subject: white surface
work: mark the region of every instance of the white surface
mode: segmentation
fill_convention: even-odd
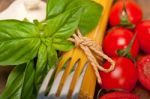
[[[15,0],[7,9],[0,13],[0,20],[9,19],[13,19],[24,20],[22,19],[26,18],[30,21],[34,21],[32,20],[36,19],[40,21],[44,20],[46,15],[46,3],[42,1],[38,0],[35,1],[38,1],[34,3],[35,0]],[[30,9],[33,8],[35,9]]]

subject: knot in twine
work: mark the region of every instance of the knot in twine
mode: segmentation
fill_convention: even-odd
[[[102,83],[101,78],[99,74],[99,70],[107,73],[113,70],[115,66],[115,62],[109,57],[105,54],[103,53],[102,49],[96,42],[92,40],[87,37],[83,37],[80,31],[78,29],[75,34],[72,34],[74,35],[70,38],[68,40],[76,44],[75,45],[75,46],[80,47],[84,52],[88,59],[88,60],[92,66],[95,72],[95,74],[97,78],[98,83],[100,84]],[[97,59],[100,59],[103,58],[107,60],[107,61],[111,63],[111,64],[110,68],[106,69],[104,68],[98,63]],[[92,54],[95,53],[94,55]]]

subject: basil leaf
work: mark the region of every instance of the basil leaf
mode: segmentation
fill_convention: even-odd
[[[102,9],[103,9],[101,5],[98,4],[92,0],[48,0],[47,7],[47,19],[58,16],[59,14],[63,13],[63,12],[68,10],[73,9],[76,7],[82,8],[85,10],[81,12],[83,13],[82,14],[81,19],[79,25],[79,27],[81,31],[83,34],[84,35],[86,34],[96,27],[97,23],[98,25],[99,17],[100,17],[102,13]]]
[[[48,0],[47,3],[47,19],[54,17],[58,15],[64,11],[65,11],[65,7],[73,0]]]
[[[47,52],[47,47],[43,44],[42,44],[39,49],[37,62],[36,65],[36,77],[35,75],[36,81],[35,82],[36,84],[37,90],[41,82],[43,77],[46,73],[45,69],[47,65],[47,61],[48,57]]]
[[[92,0],[73,0],[72,3],[69,4],[66,8],[66,9],[70,9],[75,6],[80,6],[85,9],[83,11],[82,13],[79,25],[80,30],[83,35],[84,35],[88,33],[96,27],[99,21],[99,19],[102,13],[103,7],[99,4]]]
[[[23,79],[21,80],[23,80],[22,84],[22,88],[21,92],[22,94],[21,95],[21,99],[30,99],[31,95],[32,96],[34,84],[35,71],[34,66],[34,62],[29,62],[26,67],[23,77]]]
[[[55,55],[56,51],[54,50],[67,51],[74,47],[73,46],[67,39],[73,34],[75,30],[78,26],[80,18],[82,11],[83,10],[77,7],[76,8],[66,11],[59,15],[53,18],[48,20],[46,23],[48,23],[44,26],[45,28],[45,34],[44,34],[46,38],[47,36],[50,38],[45,39],[50,43],[47,43],[47,46],[50,46],[48,51],[50,55],[48,56],[50,57],[49,60],[50,64],[51,64],[50,66],[54,65],[55,60],[53,59],[55,58],[51,57],[50,56],[58,56],[56,55]],[[50,61],[51,60],[53,61]]]
[[[66,11],[63,13],[55,17],[50,19],[47,21],[45,27],[44,25],[45,29],[45,37],[49,36],[47,37],[61,38],[66,39],[72,35],[77,27],[78,27],[79,22],[82,11],[83,10],[77,7],[76,8]]]
[[[33,84],[35,71],[33,67],[34,66],[33,62],[29,62],[26,66],[26,64],[19,65],[15,67],[9,76],[6,86],[5,90],[3,92],[0,97],[0,99],[31,99],[33,90]]]
[[[74,47],[74,46],[70,41],[62,39],[58,39],[56,37],[53,41],[53,46],[56,50],[63,51],[68,51]]]
[[[83,12],[82,13],[79,25],[79,28],[82,34],[85,35],[90,32],[92,31],[90,30],[93,30],[97,25],[99,21],[100,17],[102,14],[103,7],[100,5],[94,2],[95,1],[85,0],[88,1],[84,3],[85,5],[84,4],[85,7]]]
[[[25,64],[23,64],[21,65],[16,66],[10,74],[7,81],[5,90],[3,92],[0,97],[0,99],[9,99],[11,97],[15,96],[17,98],[21,96],[18,96],[15,94],[20,92],[21,91],[18,92],[17,89],[18,91],[21,86],[22,81],[21,83],[21,81],[25,67]]]
[[[47,67],[47,70],[51,69],[50,68],[55,66],[58,60],[57,52],[56,51],[53,46],[49,46],[47,47],[48,57],[48,66],[50,67]]]
[[[38,28],[32,24],[27,22],[20,21],[14,20],[2,20],[4,21],[0,21],[0,65],[16,65],[24,63],[34,58],[37,54],[40,43]]]

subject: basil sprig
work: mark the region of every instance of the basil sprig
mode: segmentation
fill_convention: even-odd
[[[34,65],[32,60],[31,62],[29,62],[26,64],[17,65],[13,70],[9,76],[8,79],[5,90],[3,92],[0,98],[1,99],[33,99],[30,97],[33,97],[34,80],[35,70],[33,67]]]
[[[41,22],[36,21],[36,20],[32,23],[23,21],[13,20],[4,20],[0,21],[0,65],[5,66],[10,65],[15,66],[8,78],[5,90],[3,92],[0,96],[0,99],[32,99],[36,98],[38,90],[43,78],[50,68],[52,68],[57,63],[58,59],[57,51],[67,51],[74,47],[73,46],[72,43],[67,40],[72,35],[78,27],[82,32],[85,35],[93,29],[95,28],[101,15],[102,11],[102,6],[98,4],[91,0],[47,0],[47,7],[46,11],[47,11],[46,19]]]

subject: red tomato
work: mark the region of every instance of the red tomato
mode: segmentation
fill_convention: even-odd
[[[134,36],[132,32],[124,28],[118,27],[117,28],[113,28],[109,31],[108,32],[108,33],[105,37],[103,43],[103,50],[107,55],[112,57],[117,56],[118,56],[117,52],[118,50],[127,48],[127,47],[131,41],[133,37]],[[135,38],[135,40],[130,50],[131,55],[134,57],[136,57],[138,53],[139,49],[139,44],[137,40],[137,38]]]
[[[149,54],[150,54],[150,20],[145,20],[141,22],[137,25],[135,32],[136,31],[140,46],[143,51]]]
[[[115,69],[111,72],[107,73],[100,71],[100,75],[102,80],[102,86],[101,84],[102,88],[103,88],[107,90],[116,89],[122,89],[127,91],[131,91],[135,86],[138,78],[137,74],[137,70],[135,66],[130,59],[123,57],[117,57],[112,59],[116,62]],[[109,68],[111,64],[108,62],[104,63],[104,68]]]
[[[139,97],[135,95],[130,93],[120,92],[113,92],[106,94],[103,96],[98,99],[141,99]]]
[[[139,80],[144,87],[149,90],[150,90],[150,55],[148,55],[143,57],[137,61],[138,70]]]
[[[112,26],[118,25],[122,25],[124,21],[122,20],[125,20],[125,22],[129,22],[132,24],[136,24],[140,21],[142,20],[142,11],[140,7],[138,7],[140,6],[136,4],[134,0],[118,0],[113,6],[110,12],[110,14],[109,21]],[[126,16],[126,18],[124,19],[121,17]],[[128,24],[130,23],[126,23]]]

